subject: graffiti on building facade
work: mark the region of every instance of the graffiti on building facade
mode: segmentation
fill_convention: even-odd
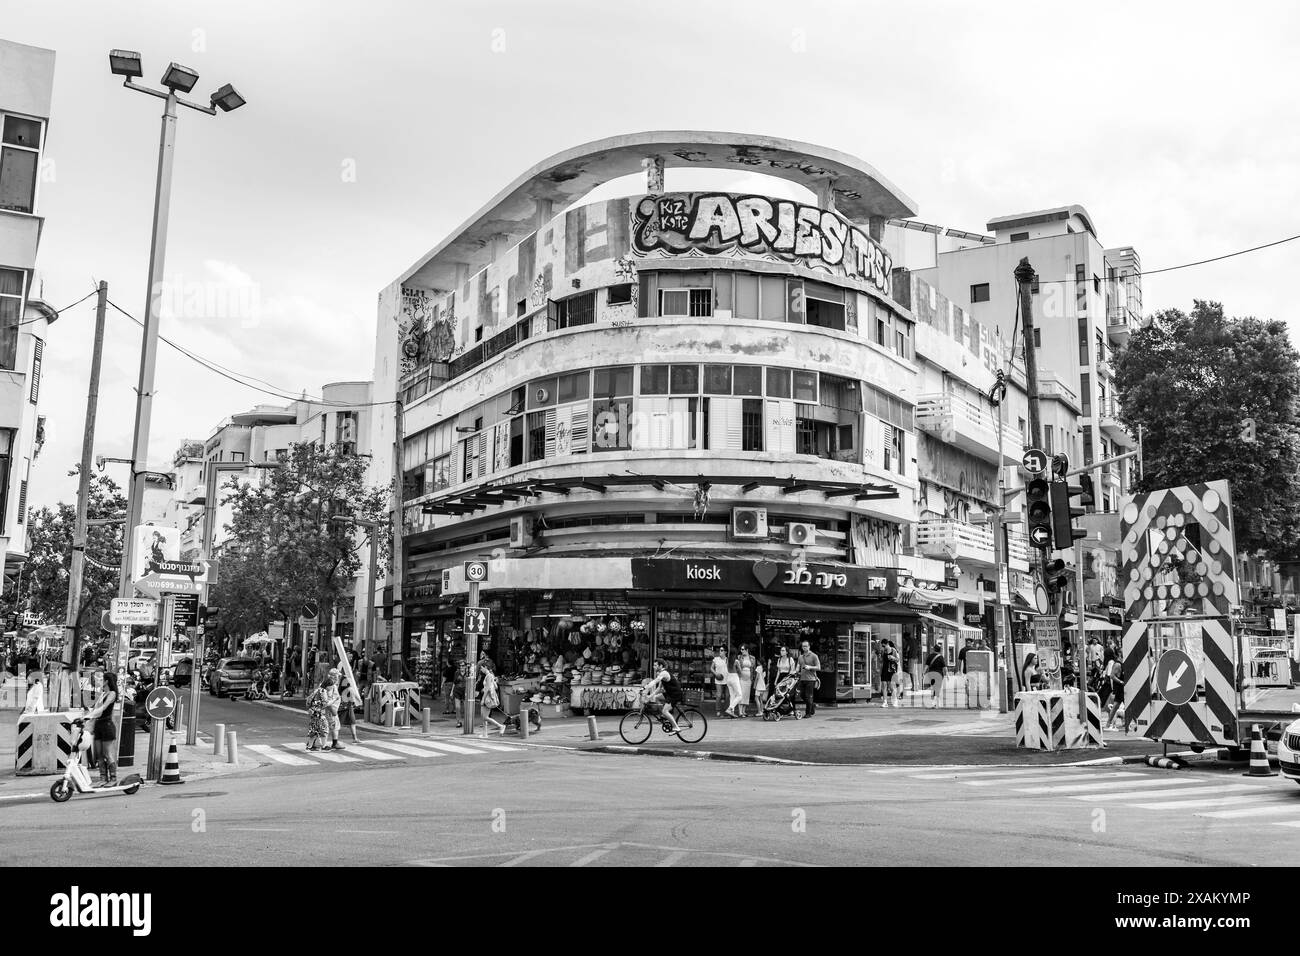
[[[647,196],[638,201],[632,212],[632,252],[639,257],[669,257],[677,255],[757,254],[866,282],[882,293],[890,292],[891,257],[863,231],[836,212],[790,201],[757,196],[716,193],[672,193],[660,196]]]

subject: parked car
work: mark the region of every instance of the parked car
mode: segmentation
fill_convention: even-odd
[[[210,694],[217,697],[223,697],[231,693],[244,693],[252,683],[253,673],[257,666],[257,661],[251,657],[221,658],[210,676],[209,685]]]
[[[1289,725],[1283,732],[1278,742],[1277,754],[1282,775],[1300,784],[1300,719]]]
[[[190,687],[194,672],[194,661],[192,655],[183,655],[178,657],[172,669],[171,682],[175,687]]]

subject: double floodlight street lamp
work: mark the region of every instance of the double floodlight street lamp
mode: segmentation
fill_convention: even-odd
[[[179,94],[188,94],[198,82],[198,72],[175,62],[169,64],[160,81],[164,89],[155,89],[136,81],[144,75],[141,55],[134,51],[114,49],[109,52],[110,70],[113,75],[124,77],[124,87],[165,100],[162,116],[145,316],[128,493],[128,520],[119,593],[123,597],[131,597],[132,537],[128,531],[140,523],[147,473],[148,453],[164,274],[164,267],[178,105],[209,115],[232,111],[247,102],[229,83],[212,93],[208,106],[182,98]]]

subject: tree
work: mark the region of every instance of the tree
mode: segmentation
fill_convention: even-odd
[[[263,484],[232,482],[227,485],[232,511],[225,557],[213,602],[220,607],[223,625],[228,632],[245,634],[264,629],[272,620],[295,620],[307,607],[319,608],[322,636],[332,633],[331,610],[347,591],[361,564],[358,554],[367,539],[363,529],[336,518],[350,517],[379,522],[380,561],[386,561],[389,489],[365,486],[366,460],[335,444],[323,449],[313,443],[293,444],[277,469],[272,469]]]
[[[1300,353],[1291,345],[1284,322],[1225,317],[1220,303],[1196,300],[1190,316],[1175,308],[1156,313],[1149,325],[1135,332],[1116,360],[1116,388],[1124,422],[1134,431],[1143,428],[1143,476],[1138,488],[1142,491],[1220,479],[1231,482],[1235,534],[1239,552],[1263,552],[1274,560],[1292,559],[1300,550],[1300,448],[1297,431],[1300,394]]]
[[[51,624],[66,622],[71,557],[76,518],[76,505],[59,502],[54,508],[44,507],[31,512],[27,522],[28,556],[14,603],[14,610],[28,610]],[[81,602],[76,623],[78,636],[84,642],[87,636],[99,634],[99,619],[117,593],[122,555],[122,523],[89,526],[82,584]],[[126,499],[115,482],[101,475],[92,475],[87,515],[91,519],[113,518],[126,514]],[[68,473],[74,476],[80,471],[75,468]]]

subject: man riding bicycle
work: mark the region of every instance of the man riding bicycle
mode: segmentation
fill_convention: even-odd
[[[670,733],[681,733],[673,712],[685,700],[678,680],[667,669],[666,662],[661,658],[654,661],[655,678],[645,686],[646,700],[646,709],[652,713],[661,715],[671,726]]]

